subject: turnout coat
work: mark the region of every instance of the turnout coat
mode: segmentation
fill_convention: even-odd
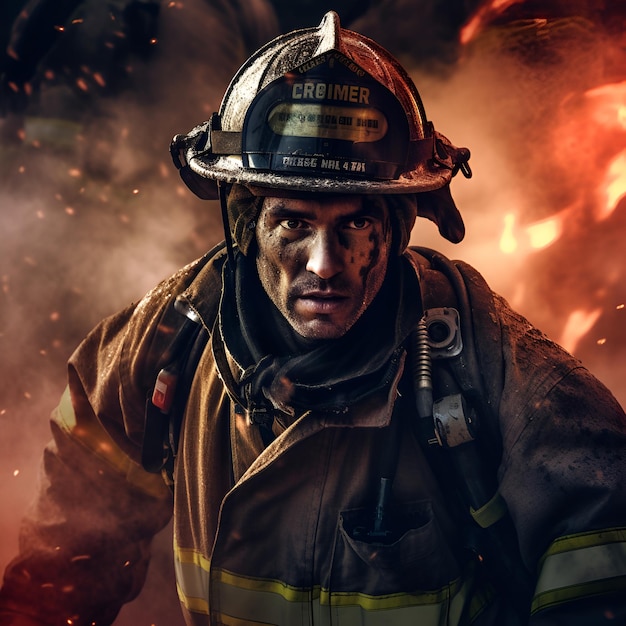
[[[274,423],[275,438],[267,447],[243,408],[230,398],[224,381],[242,376],[220,334],[218,310],[225,253],[222,249],[188,266],[150,292],[142,301],[101,322],[79,347],[69,362],[69,385],[52,419],[53,440],[45,451],[40,493],[22,526],[20,554],[8,568],[0,597],[0,624],[112,624],[121,605],[136,596],[144,581],[151,539],[174,516],[174,556],[179,598],[188,624],[384,625],[429,625],[551,623],[540,621],[556,611],[570,623],[600,624],[608,612],[621,610],[614,598],[626,596],[625,416],[612,394],[575,359],[545,337],[489,289],[475,271],[463,265],[485,392],[498,422],[487,426],[498,435],[497,500],[505,503],[515,528],[521,557],[519,567],[529,573],[535,594],[527,609],[534,617],[517,621],[495,586],[481,571],[480,557],[467,550],[466,533],[451,503],[452,496],[427,459],[407,403],[397,421],[400,433],[392,498],[400,530],[392,542],[362,540],[358,530],[376,504],[382,450],[395,405],[403,395],[403,382],[411,375],[405,354],[399,356],[394,379],[380,392],[338,414],[306,411],[289,424]],[[186,399],[171,489],[160,475],[146,472],[141,465],[146,403],[181,315],[172,306],[178,296],[209,333]],[[411,249],[405,253],[417,273],[425,293],[438,277],[425,258]]]

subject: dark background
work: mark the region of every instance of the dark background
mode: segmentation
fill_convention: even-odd
[[[16,552],[18,522],[33,493],[41,451],[49,437],[48,418],[65,385],[65,362],[78,342],[101,318],[138,299],[159,280],[194,259],[223,237],[216,204],[195,199],[180,181],[167,152],[172,135],[187,131],[216,111],[230,77],[253,50],[281,31],[317,24],[327,8],[336,8],[344,25],[371,36],[395,53],[412,73],[434,126],[453,141],[472,150],[473,180],[455,179],[451,188],[468,226],[466,240],[455,247],[443,241],[430,223],[420,219],[411,240],[473,263],[492,285],[535,324],[578,356],[625,404],[626,272],[626,9],[623,2],[510,2],[387,0],[320,2],[287,0],[238,2],[191,0],[154,5],[123,0],[67,2],[67,15],[44,19],[19,42],[22,56],[32,56],[31,94],[21,102],[10,92],[0,131],[0,569]],[[175,599],[168,528],[157,539],[148,582],[139,599],[122,610],[117,625],[182,625]],[[25,4],[14,0],[0,8],[1,48],[10,45],[10,26]]]

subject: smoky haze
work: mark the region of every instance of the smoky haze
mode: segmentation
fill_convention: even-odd
[[[188,1],[163,5],[157,41],[149,58],[132,58],[132,70],[115,93],[101,94],[102,76],[79,60],[65,78],[46,81],[37,100],[27,112],[22,142],[10,140],[16,119],[0,120],[3,139],[0,148],[0,426],[1,570],[17,551],[18,522],[34,492],[41,452],[49,438],[48,417],[65,386],[65,362],[79,341],[99,320],[136,300],[163,278],[200,255],[222,238],[218,206],[195,198],[181,183],[168,155],[169,140],[175,133],[187,131],[216,111],[229,79],[252,50],[278,32],[280,17],[266,1],[251,2],[235,14],[225,2]],[[434,126],[456,144],[471,148],[473,179],[455,178],[451,188],[468,227],[465,241],[456,246],[445,243],[431,223],[419,219],[411,243],[429,246],[473,264],[492,286],[541,329],[573,351],[626,405],[625,368],[626,335],[625,224],[626,159],[619,159],[626,145],[626,91],[620,71],[623,49],[596,14],[588,11],[545,25],[535,19],[512,23],[486,11],[464,45],[457,43],[469,15],[446,15],[437,1],[417,3],[399,0],[375,3],[350,25],[382,42],[409,67]],[[157,537],[146,586],[137,600],[123,609],[116,623],[122,626],[183,625],[175,598],[168,529]],[[554,3],[532,3],[535,12]],[[74,87],[76,77],[84,79],[78,92]],[[472,2],[476,15],[485,5]]]

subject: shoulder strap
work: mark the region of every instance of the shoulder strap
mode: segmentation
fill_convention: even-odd
[[[174,326],[171,340],[163,351],[154,358],[157,374],[154,386],[148,393],[145,404],[144,437],[142,449],[142,467],[153,474],[161,472],[171,485],[173,462],[177,451],[182,418],[193,379],[200,358],[208,342],[210,333],[204,326],[198,315],[191,307],[184,296],[178,295],[171,305],[178,315],[172,316]],[[202,260],[200,268],[216,257],[224,250],[224,244],[220,243],[208,252]]]
[[[410,255],[419,275],[426,319],[428,311],[449,307],[458,311],[462,348],[446,358],[432,360],[434,402],[429,427],[430,436],[422,437],[422,445],[447,490],[460,494],[468,523],[470,547],[477,552],[492,582],[523,615],[528,613],[532,591],[529,575],[522,562],[515,530],[504,502],[498,493],[497,470],[501,455],[501,438],[499,432],[497,412],[494,407],[492,397],[496,397],[502,385],[502,355],[500,330],[492,291],[479,273],[466,263],[451,261],[438,252],[425,248],[411,248]],[[436,436],[438,411],[452,413],[454,418],[465,416],[470,423],[471,436],[460,442]]]
[[[480,424],[474,422],[474,428],[481,431],[481,445],[486,446],[486,452],[496,465],[500,459],[500,441],[497,412],[493,405],[497,402],[498,393],[502,386],[501,351],[500,328],[494,302],[493,293],[482,276],[468,264],[458,261],[452,261],[437,251],[422,247],[411,247],[410,252],[412,261],[420,279],[424,312],[448,310],[459,313],[456,317],[459,335],[459,349],[452,354],[443,354],[443,351],[434,352],[433,365],[439,371],[447,372],[457,389],[481,418]],[[450,393],[444,386],[438,393]],[[476,341],[476,329],[480,334],[480,341]],[[433,343],[430,339],[429,344],[433,354]]]
[[[165,354],[166,359],[157,376],[153,390],[146,399],[145,412],[144,440],[142,450],[142,465],[148,471],[154,473],[162,472],[171,486],[174,459],[177,451],[182,418],[190,389],[197,366],[209,338],[209,333],[181,299],[177,299],[173,305],[180,314],[180,324]]]

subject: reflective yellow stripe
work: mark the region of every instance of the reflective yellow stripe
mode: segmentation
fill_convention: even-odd
[[[402,625],[438,626],[443,623],[453,626],[459,623],[466,603],[470,578],[454,581],[450,586],[432,593],[414,594],[403,593],[375,596],[354,592],[337,593],[318,587],[308,589],[291,586],[280,581],[238,575],[224,570],[215,570],[210,573],[211,592],[216,604],[212,609],[219,617],[219,621],[230,626],[239,626],[245,624],[308,624],[311,618],[316,625],[327,626],[339,620],[347,626],[371,626]],[[175,547],[175,566],[180,600],[189,611],[209,615],[209,560],[192,550],[185,550]]]
[[[210,562],[206,557],[193,550],[180,548],[174,545],[174,563],[177,585],[177,589],[179,600],[188,610],[198,613],[208,615],[208,598]]]
[[[84,446],[104,461],[127,480],[132,485],[151,496],[159,498],[171,497],[171,492],[160,475],[148,473],[141,466],[130,459],[108,434],[97,419],[82,418],[79,424],[71,401],[69,386],[67,386],[55,411],[55,422],[70,438]]]
[[[470,508],[470,512],[475,521],[483,528],[487,528],[494,524],[504,517],[508,511],[506,503],[498,491],[488,502],[478,509]]]
[[[327,590],[316,587],[311,590],[294,588],[279,582],[236,576],[224,571],[213,574],[212,582],[219,597],[219,617],[226,623],[238,623],[228,621],[232,616],[246,623],[281,624],[286,625],[308,623],[311,615],[314,623],[326,626],[339,620],[344,626],[373,626],[402,625],[438,626],[449,612],[447,624],[457,624],[460,618],[468,591],[457,582],[454,589],[444,589],[436,593],[414,594],[401,593],[382,596],[374,596],[358,593],[332,593]]]
[[[622,590],[626,591],[626,529],[618,528],[599,532],[595,531],[559,538],[552,544],[543,559],[532,605],[532,613],[571,600],[598,594]]]

